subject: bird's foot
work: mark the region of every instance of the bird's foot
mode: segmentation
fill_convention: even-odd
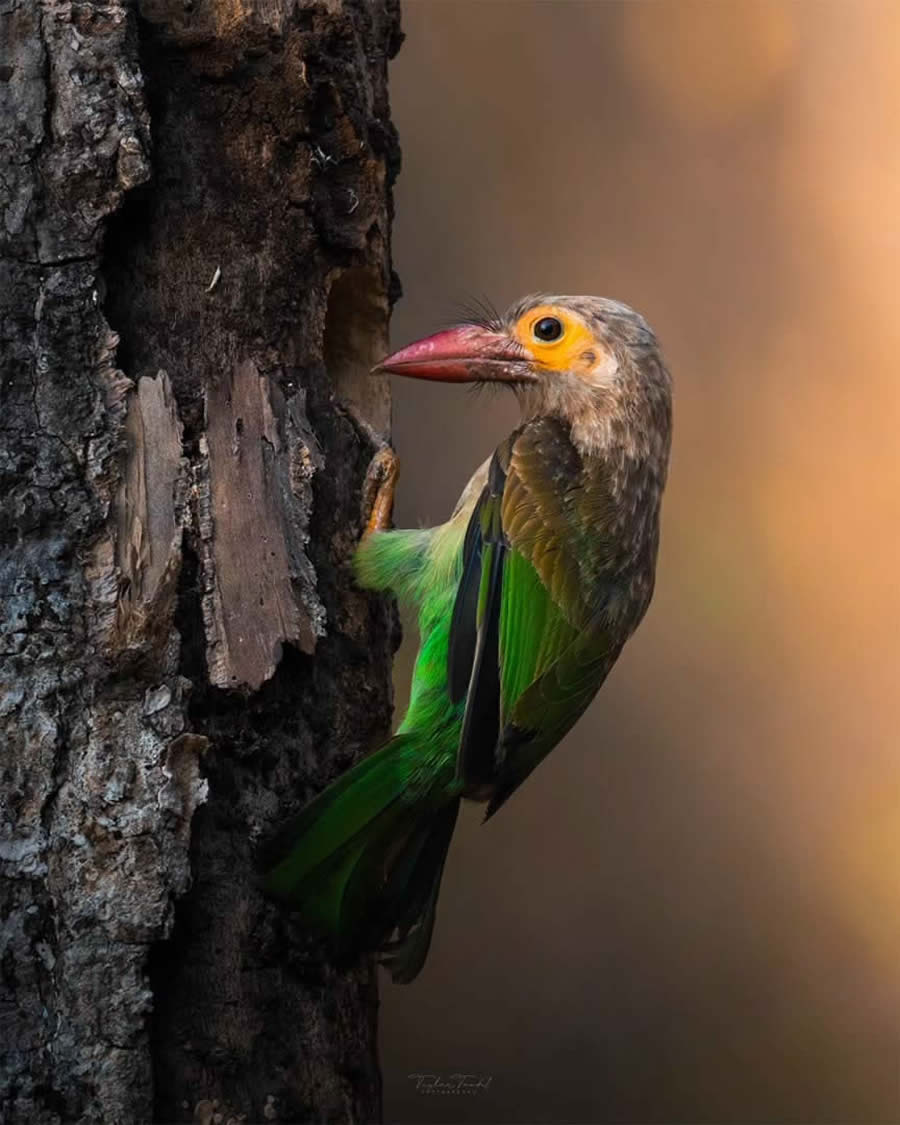
[[[391,526],[395,489],[399,473],[399,461],[391,447],[385,444],[374,455],[367,470],[362,492],[362,511],[365,522],[364,538],[374,532],[386,530]]]

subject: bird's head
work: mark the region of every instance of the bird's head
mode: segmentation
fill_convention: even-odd
[[[438,381],[508,385],[519,395],[526,416],[555,412],[587,427],[600,427],[611,414],[627,411],[633,418],[642,401],[655,417],[642,420],[650,426],[668,428],[670,379],[659,353],[656,338],[644,318],[627,306],[606,298],[538,294],[523,299],[501,315],[470,320],[410,344],[384,359],[375,371]]]

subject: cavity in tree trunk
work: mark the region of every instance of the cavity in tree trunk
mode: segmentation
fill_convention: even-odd
[[[361,527],[361,484],[389,422],[388,389],[366,372],[384,348],[392,286],[389,257],[390,184],[399,160],[387,103],[386,64],[399,43],[397,0],[145,0],[139,8],[122,1],[0,0],[0,730],[0,863],[0,1118],[12,1123],[230,1120],[375,1121],[380,1113],[375,1037],[376,983],[371,963],[341,972],[317,956],[298,923],[260,896],[254,848],[281,821],[387,732],[390,716],[390,659],[397,633],[392,606],[354,588],[348,563]]]

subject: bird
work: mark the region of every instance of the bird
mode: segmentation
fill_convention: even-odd
[[[470,477],[448,521],[432,528],[391,529],[397,461],[387,445],[373,461],[370,515],[354,556],[355,579],[362,588],[393,593],[416,608],[420,641],[407,710],[393,737],[329,785],[279,834],[263,880],[268,893],[294,910],[345,954],[377,953],[396,982],[409,983],[422,969],[431,943],[440,884],[461,801],[482,802],[487,820],[497,812],[583,714],[648,609],[655,584],[661,501],[667,477],[672,425],[671,378],[654,333],[644,318],[622,302],[599,297],[538,294],[521,299],[504,314],[477,315],[390,354],[373,371],[427,380],[498,385],[512,390],[520,404],[521,422]]]

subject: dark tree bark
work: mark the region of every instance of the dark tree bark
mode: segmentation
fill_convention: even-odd
[[[0,0],[0,730],[0,864],[0,1118],[11,1123],[179,1121],[375,1121],[380,1093],[375,1048],[376,983],[371,963],[339,971],[310,945],[298,923],[260,896],[254,849],[274,827],[389,729],[393,607],[354,588],[348,563],[361,527],[361,488],[367,465],[389,425],[388,388],[366,372],[384,345],[391,292],[388,191],[399,158],[387,104],[386,61],[399,44],[398,0],[145,0]]]

